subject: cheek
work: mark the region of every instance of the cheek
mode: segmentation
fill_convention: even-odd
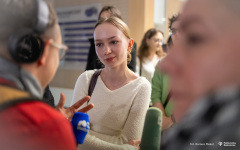
[[[192,64],[190,64],[188,69],[186,70],[185,77],[185,82],[186,82],[185,84],[187,85],[186,89],[188,92],[190,96],[191,94],[192,99],[196,99],[202,95],[203,94],[203,90],[206,88],[206,84],[204,84],[205,82],[203,81],[205,81],[200,70],[201,70],[200,68],[196,68],[196,67],[193,62]]]
[[[156,47],[157,45],[157,43],[153,41],[152,40],[151,45],[152,47]]]
[[[53,74],[55,75],[57,69],[59,65],[59,52],[57,51],[54,58],[51,58],[50,62],[51,60],[53,64],[54,65]]]
[[[101,58],[104,54],[103,55],[103,50],[100,48],[95,47],[95,50],[97,55],[100,60]]]
[[[185,100],[189,99],[194,100],[199,96],[199,90],[197,85],[201,82],[199,74],[198,74],[199,68],[196,68],[194,63],[191,58],[182,56],[179,54],[175,60],[177,62],[173,63],[176,64],[170,68],[172,68],[171,75],[171,87],[173,91],[174,91],[176,95],[176,99],[180,99],[185,101]]]
[[[229,49],[222,47],[219,46],[217,49],[213,50],[207,54],[209,55],[204,58],[203,57],[203,62],[198,64],[199,68],[199,73],[203,72],[202,73],[202,78],[205,78],[205,83],[208,89],[208,90],[212,90],[226,84],[230,84],[236,80],[237,76],[235,75],[240,75],[237,71],[238,69],[239,71],[239,61],[237,62],[235,61],[239,60],[239,55],[236,55],[236,53],[230,52],[229,53]]]
[[[225,61],[224,57],[227,55],[223,53],[221,53],[221,47],[219,47],[208,45],[208,47],[205,47],[201,49],[196,50],[195,54],[189,56],[189,70],[188,77],[191,83],[192,87],[192,92],[194,93],[195,97],[197,97],[205,95],[217,87],[220,82],[222,82],[222,78],[224,73],[224,69],[223,68],[225,64],[224,59]]]
[[[95,51],[98,57],[99,57],[100,53],[99,49],[95,47]]]
[[[125,58],[127,56],[128,48],[128,44],[129,43],[125,42],[120,46],[116,47],[115,52],[116,52],[120,55],[121,55],[122,58]]]
[[[195,74],[194,70],[192,70],[191,66],[178,66],[180,67],[176,69],[176,73],[172,76],[172,83],[173,89],[177,90],[177,92],[181,92],[178,94],[188,95],[189,93],[193,93],[193,84],[195,80],[196,75]]]
[[[53,78],[57,70],[59,63],[59,59],[57,51],[58,52],[57,50],[52,50],[52,51],[48,58],[47,62],[48,64],[46,69],[45,67],[45,72],[49,72],[45,75],[47,76],[46,79],[47,79],[46,83],[48,84]]]
[[[173,41],[176,41],[177,37],[176,39],[176,35],[173,35],[172,38]]]

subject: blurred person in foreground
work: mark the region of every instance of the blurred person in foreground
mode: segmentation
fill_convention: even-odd
[[[240,62],[240,44],[238,40],[240,36],[240,32],[239,28],[240,22],[240,1],[232,0],[189,0],[186,3],[181,14],[180,21],[180,29],[181,35],[178,42],[172,47],[161,65],[162,69],[167,72],[171,79],[171,90],[173,98],[177,108],[174,113],[177,120],[181,120],[168,134],[166,139],[162,143],[161,150],[184,150],[188,149],[195,150],[203,150],[240,149],[240,122],[239,118],[240,114],[240,70],[239,66]]]
[[[50,3],[42,0],[20,0],[16,1],[0,0],[0,7],[0,89],[0,145],[1,149],[12,150],[12,149],[25,150],[44,150],[60,149],[64,150],[69,149],[76,149],[76,144],[71,125],[69,121],[80,106],[85,102],[91,98],[85,97],[72,106],[67,109],[63,108],[65,100],[64,94],[61,94],[61,98],[59,103],[55,110],[41,100],[43,96],[43,90],[52,79],[57,69],[60,59],[68,48],[62,44],[61,34],[59,26],[57,22],[57,17],[53,8]],[[94,106],[90,104],[79,111],[86,112]]]

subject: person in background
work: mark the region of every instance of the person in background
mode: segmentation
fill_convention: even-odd
[[[171,47],[168,55],[162,60],[161,69],[169,75],[171,80],[170,84],[171,88],[172,97],[177,108],[174,113],[175,117],[178,122],[170,131],[166,138],[162,143],[161,150],[184,150],[188,149],[195,150],[217,150],[230,149],[235,150],[240,149],[239,138],[240,140],[240,122],[239,118],[240,114],[240,70],[239,66],[240,62],[240,45],[239,41],[240,33],[239,27],[240,23],[240,1],[232,0],[188,0],[185,4],[179,20],[180,26],[179,30],[181,34],[179,40]]]
[[[162,48],[163,32],[160,31],[155,28],[151,28],[145,33],[138,51],[138,56],[136,68],[136,73],[140,76],[145,77],[150,83],[152,82],[152,78],[155,70],[155,67],[160,58],[166,55],[163,51]]]
[[[105,67],[104,66],[99,60],[97,56],[95,48],[94,39],[92,38],[89,39],[90,44],[90,48],[89,50],[87,63],[86,68],[86,70],[100,69]],[[119,10],[116,7],[112,6],[104,6],[101,10],[99,14],[98,19],[99,21],[102,18],[113,16],[114,16],[122,20],[121,14]],[[133,48],[131,52],[132,59],[131,60],[129,64],[128,63],[128,68],[131,69],[134,73],[136,70],[136,43],[134,42]]]
[[[94,32],[94,36],[96,51],[98,57],[105,67],[99,70],[100,74],[97,79],[95,87],[92,93],[90,102],[94,104],[94,109],[89,112],[88,114],[90,118],[90,130],[86,137],[85,142],[81,145],[79,145],[79,149],[84,150],[124,150],[139,149],[139,145],[143,128],[146,113],[150,99],[151,87],[149,82],[145,78],[137,76],[134,72],[130,70],[127,66],[131,59],[130,51],[132,50],[133,40],[130,35],[128,26],[120,19],[115,17],[101,19],[96,25]],[[72,103],[75,103],[80,98],[87,96],[90,83],[95,70],[89,70],[80,75],[75,85]]]
[[[181,14],[176,14],[172,16],[169,20],[169,27],[168,25],[169,30],[169,34],[171,38],[173,44],[174,43],[179,39],[179,31],[180,25],[178,19],[180,15]]]
[[[0,28],[1,32],[0,37],[0,120],[0,148],[6,150],[12,150],[16,149],[21,150],[50,150],[54,149],[63,150],[72,150],[76,149],[76,143],[70,123],[66,118],[70,119],[80,106],[90,98],[86,96],[68,109],[63,108],[65,99],[63,93],[57,108],[63,115],[42,101],[43,91],[53,77],[59,64],[59,60],[67,49],[62,43],[61,35],[56,14],[50,3],[42,0],[20,0],[16,1],[0,0]],[[86,112],[94,106],[92,104],[78,111]]]
[[[158,61],[152,80],[152,88],[151,99],[153,107],[155,107],[159,108],[162,112],[163,115],[162,130],[163,131],[167,129],[173,125],[175,121],[173,113],[173,104],[171,99],[171,95],[170,91],[169,82],[168,76],[163,73],[162,72],[160,68],[161,63],[162,59]],[[178,22],[179,15],[174,15],[169,19],[169,23],[170,37],[169,37],[167,45],[168,49],[170,49],[170,48],[176,41],[178,37],[174,37],[176,36],[179,36],[179,33],[175,33],[178,32],[175,30],[179,28],[179,20]],[[174,41],[171,40],[174,39]]]

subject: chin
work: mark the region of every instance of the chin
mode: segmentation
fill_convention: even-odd
[[[115,62],[106,62],[104,65],[105,67],[114,68],[118,66],[119,65]]]

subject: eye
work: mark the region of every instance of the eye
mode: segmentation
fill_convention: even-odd
[[[114,45],[118,43],[118,41],[114,40],[110,42],[110,43]]]
[[[175,28],[171,28],[173,29],[170,29],[170,33],[171,35],[175,35],[178,31],[180,29]]]
[[[154,39],[154,42],[156,43],[160,43],[163,42],[159,39]]]
[[[193,34],[188,36],[187,37],[187,44],[194,46],[192,45],[198,45],[204,42],[204,38],[202,36]]]
[[[104,44],[100,43],[96,43],[95,45],[96,47],[100,47]]]

